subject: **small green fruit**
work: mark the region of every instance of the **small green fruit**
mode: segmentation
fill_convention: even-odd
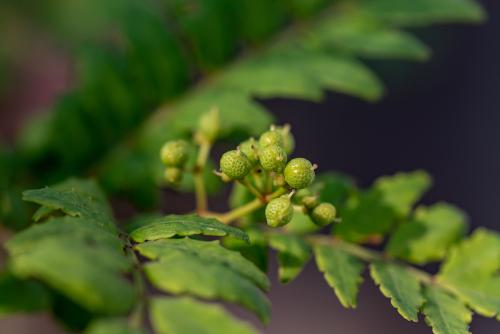
[[[164,175],[166,182],[171,185],[177,185],[182,179],[183,173],[181,169],[177,167],[167,167],[165,170]]]
[[[265,170],[274,172],[279,173],[283,172],[286,165],[287,159],[287,154],[281,146],[276,145],[272,145],[260,149],[259,154],[260,163]]]
[[[302,189],[308,187],[313,181],[315,177],[314,167],[309,160],[302,158],[295,158],[290,161],[286,166],[284,172],[285,180],[289,186],[295,189]]]
[[[216,140],[219,134],[220,128],[220,123],[219,110],[216,108],[212,108],[211,110],[201,116],[198,125],[198,133],[202,139],[212,143]]]
[[[239,180],[244,178],[250,171],[251,165],[249,160],[245,154],[238,150],[232,150],[224,153],[220,160],[220,168],[223,173],[233,180]]]
[[[268,225],[272,227],[277,227],[285,225],[290,222],[293,216],[293,206],[288,196],[284,196],[271,200],[267,205],[265,211],[266,220]]]
[[[277,129],[272,128],[272,129],[262,134],[259,140],[260,147],[263,148],[271,146],[276,145],[283,147],[284,145],[283,137],[281,131],[275,130]]]
[[[185,164],[188,159],[188,155],[189,145],[185,140],[176,140],[165,143],[161,150],[161,159],[163,163],[167,166],[172,167],[181,167]]]
[[[321,203],[314,208],[311,214],[312,219],[315,224],[321,226],[325,226],[334,222],[336,215],[336,209],[332,204],[328,203]]]
[[[239,147],[242,153],[246,155],[252,166],[254,166],[259,162],[258,149],[258,142],[253,138],[251,138],[241,143]]]

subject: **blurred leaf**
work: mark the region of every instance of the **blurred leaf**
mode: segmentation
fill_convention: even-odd
[[[326,172],[318,175],[315,180],[312,189],[319,192],[319,197],[320,201],[327,202],[339,207],[345,203],[345,201],[352,192],[355,191],[356,187],[353,180],[349,177],[343,174],[335,172]]]
[[[152,300],[151,307],[151,320],[154,330],[160,334],[231,334],[235,333],[242,334],[255,334],[257,333],[252,327],[245,323],[236,320],[220,306],[203,303],[199,302],[187,297],[180,298],[157,298]]]
[[[378,190],[382,196],[385,203],[392,208],[400,216],[404,216],[408,215],[413,205],[422,197],[423,193],[427,191],[431,185],[432,181],[430,176],[424,171],[413,171],[415,172],[403,173],[401,172],[394,175],[381,177],[376,180],[374,185],[374,189]]]
[[[152,241],[137,245],[135,249],[144,256],[150,259],[155,260],[171,253],[180,252],[198,257],[199,259],[208,263],[218,263],[228,267],[243,276],[257,284],[262,290],[269,290],[270,283],[266,275],[259,270],[254,264],[246,259],[237,252],[226,249],[220,245],[219,241],[200,241],[188,238],[181,239],[172,239]]]
[[[463,241],[451,251],[442,266],[438,276],[439,282],[452,289],[456,294],[458,298],[464,302],[476,312],[484,316],[491,317],[500,315],[500,237],[497,233],[483,229],[477,229],[470,238]]]
[[[292,235],[276,234],[272,234],[269,238],[269,243],[270,247],[278,251],[279,274],[279,278],[282,283],[288,283],[295,279],[300,273],[311,257],[311,250],[308,244],[300,237]]]
[[[201,259],[182,252],[172,252],[163,255],[157,262],[145,264],[144,269],[146,274],[151,283],[159,289],[172,294],[189,294],[207,299],[220,299],[229,302],[237,303],[256,313],[263,322],[268,323],[270,314],[270,306],[269,302],[261,290],[250,281],[228,267],[215,262],[206,262]]]
[[[213,218],[205,218],[195,215],[170,215],[154,220],[149,224],[145,225],[131,232],[130,237],[137,242],[143,242],[147,240],[154,240],[170,238],[176,236],[188,236],[200,234],[210,236],[225,236],[229,235],[245,241],[249,240],[248,236],[244,231],[221,223],[217,220]]]
[[[123,318],[106,318],[102,319],[99,319],[92,322],[85,332],[87,334],[143,334],[148,333],[144,330],[139,328],[132,327],[127,319]]]
[[[423,310],[426,322],[433,328],[433,333],[438,334],[470,334],[468,327],[472,319],[472,314],[462,303],[438,287],[432,286],[427,286],[424,291],[424,295],[426,300]]]
[[[380,288],[381,292],[387,297],[391,299],[391,303],[406,320],[417,322],[419,310],[424,302],[421,292],[420,283],[417,277],[406,268],[397,264],[380,262],[376,262],[370,265],[370,273],[373,279]]]
[[[308,215],[302,212],[294,212],[292,219],[288,224],[282,228],[289,233],[297,235],[301,235],[313,233],[322,228],[315,224]]]
[[[342,250],[333,246],[319,245],[314,248],[315,257],[318,268],[324,275],[325,279],[332,288],[343,306],[347,308],[355,308],[357,304],[357,298],[359,287],[363,280],[362,275],[365,266],[359,259]]]
[[[39,283],[35,281],[18,279],[8,273],[2,273],[0,276],[0,295],[2,296],[0,299],[0,318],[16,313],[25,313],[41,311],[45,311],[51,307],[51,298],[47,289]]]
[[[363,0],[361,9],[365,12],[380,18],[394,24],[407,26],[420,25],[427,25],[435,23],[448,22],[479,22],[485,19],[485,14],[482,8],[477,2],[470,0],[442,0],[438,1],[430,0],[414,0],[410,1],[388,0]]]
[[[454,244],[464,236],[466,227],[466,216],[462,211],[451,205],[444,203],[440,203],[429,207],[421,207],[417,208],[410,222],[400,225],[392,235],[387,246],[387,252],[392,256],[399,257],[417,264],[424,264],[431,261],[441,260],[445,255],[450,246]]]

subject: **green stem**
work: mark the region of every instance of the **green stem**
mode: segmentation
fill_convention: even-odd
[[[280,188],[273,193],[263,197],[257,198],[250,202],[244,205],[223,214],[214,216],[220,221],[225,224],[229,224],[235,220],[251,213],[267,204],[271,200],[285,194],[287,190],[284,188]]]
[[[246,180],[242,179],[244,180],[239,180],[238,182],[247,188],[253,195],[259,199],[262,198],[262,193],[254,187],[251,183]]]
[[[205,185],[204,175],[204,171],[206,164],[211,148],[211,143],[206,141],[202,141],[199,148],[196,164],[193,172],[196,202],[196,211],[200,214],[208,210],[207,199],[207,195]]]

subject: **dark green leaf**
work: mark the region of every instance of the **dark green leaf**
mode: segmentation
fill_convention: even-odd
[[[181,298],[156,298],[151,301],[151,320],[154,330],[159,334],[256,334],[257,332],[249,325],[235,319],[220,306],[202,303],[187,297]]]
[[[16,278],[8,273],[2,273],[0,276],[0,318],[3,316],[15,313],[24,313],[42,311],[49,309],[51,305],[51,299],[50,294],[44,286],[38,282],[29,280],[21,280]]]
[[[156,262],[145,264],[144,269],[147,276],[153,285],[166,292],[174,294],[189,294],[206,299],[220,299],[225,301],[237,303],[256,313],[263,322],[268,322],[270,313],[270,306],[269,302],[263,293],[249,280],[225,265],[218,263],[205,261],[200,258],[184,252],[171,252],[164,255]]]
[[[135,247],[142,255],[154,260],[173,252],[181,252],[198,257],[203,261],[217,263],[227,266],[239,274],[251,280],[261,288],[265,290],[269,289],[270,284],[267,276],[263,273],[251,262],[237,252],[229,250],[221,246],[218,240],[209,242],[196,240],[188,238],[171,239],[152,241],[140,244]]]
[[[245,241],[249,240],[248,236],[244,231],[221,223],[217,220],[212,218],[205,218],[195,215],[170,215],[166,216],[152,221],[152,222],[133,231],[130,235],[133,240],[137,242],[143,242],[149,240],[154,240],[170,238],[176,236],[206,235],[209,236],[231,236]]]

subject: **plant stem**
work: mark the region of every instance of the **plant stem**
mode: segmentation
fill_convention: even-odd
[[[251,183],[246,180],[242,179],[244,180],[239,180],[238,182],[247,188],[253,195],[259,199],[263,198],[262,197],[262,193],[254,187]]]
[[[206,164],[211,148],[211,143],[206,141],[201,141],[199,149],[196,163],[195,167],[193,171],[195,191],[196,203],[196,210],[198,213],[202,213],[206,211],[208,207],[207,202],[207,197],[204,178],[204,171]]]
[[[263,197],[257,198],[250,202],[244,205],[223,214],[215,216],[218,220],[225,224],[229,224],[235,220],[249,214],[262,207],[266,204],[273,199],[285,194],[287,190],[284,188],[280,188],[273,193]]]

